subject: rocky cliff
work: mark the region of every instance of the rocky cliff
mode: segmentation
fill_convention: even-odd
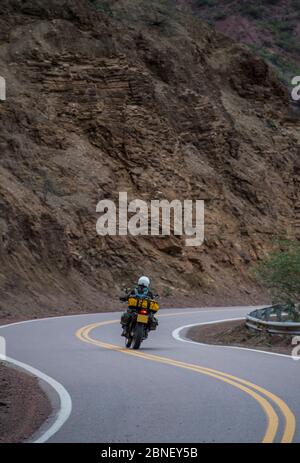
[[[106,309],[112,307],[110,299],[141,273],[151,276],[155,287],[165,298],[163,303],[225,303],[262,301],[262,295],[249,273],[250,265],[271,248],[273,235],[295,232],[294,222],[300,181],[299,146],[299,120],[289,107],[289,96],[274,72],[265,62],[190,15],[176,10],[172,2],[153,2],[150,9],[147,1],[111,1],[109,11],[102,2],[79,0],[26,0],[2,0],[0,16],[0,73],[7,81],[7,100],[0,102],[0,235],[0,304],[2,315]],[[96,233],[96,203],[103,198],[117,199],[118,191],[128,191],[129,198],[152,199],[205,199],[205,244],[200,247],[186,247],[181,237],[99,237]]]

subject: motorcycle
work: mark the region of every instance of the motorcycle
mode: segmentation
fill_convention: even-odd
[[[128,299],[128,306],[132,311],[125,336],[125,344],[126,348],[139,349],[143,340],[145,340],[148,336],[148,331],[157,329],[158,323],[154,315],[159,309],[158,303],[155,299],[143,298],[139,298],[131,295]]]

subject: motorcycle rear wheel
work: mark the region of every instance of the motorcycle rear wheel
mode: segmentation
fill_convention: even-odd
[[[140,346],[144,336],[144,326],[139,324],[137,324],[134,331],[133,338],[133,344],[132,348],[135,349],[139,349]]]

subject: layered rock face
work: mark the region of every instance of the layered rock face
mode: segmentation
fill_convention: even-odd
[[[296,234],[295,211],[299,197],[300,166],[299,159],[299,120],[289,107],[289,96],[270,68],[261,60],[193,17],[173,10],[161,12],[154,3],[151,12],[144,1],[115,2],[129,15],[113,15],[114,1],[109,13],[94,2],[84,1],[33,0],[22,2],[7,0],[2,2],[0,21],[0,73],[7,81],[7,100],[1,101],[0,160],[0,286],[2,315],[18,313],[107,309],[123,285],[127,285],[141,274],[149,274],[155,287],[165,298],[165,303],[243,303],[260,300],[261,295],[249,272],[249,267],[272,247],[272,235]],[[129,199],[205,200],[205,243],[199,247],[186,247],[183,237],[98,236],[96,232],[96,205],[102,198],[117,200],[119,191],[127,191]]]

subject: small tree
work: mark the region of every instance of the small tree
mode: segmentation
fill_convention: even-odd
[[[272,294],[274,303],[282,303],[294,306],[300,304],[300,242],[283,241],[281,240],[277,242],[277,247],[271,254],[256,265],[254,272],[257,278]]]

